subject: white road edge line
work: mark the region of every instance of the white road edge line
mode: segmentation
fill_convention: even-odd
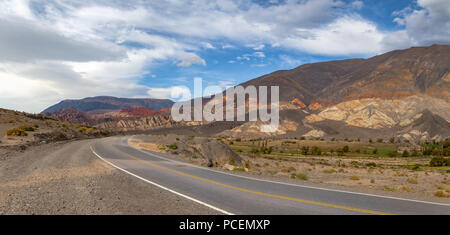
[[[221,209],[204,202],[178,192],[163,186],[139,176],[119,167],[112,163],[108,161],[95,152],[92,146],[90,146],[91,151],[100,159],[115,168],[135,177],[160,188],[190,200],[210,208],[226,215],[234,215],[234,214]]]
[[[307,186],[287,183],[256,178],[238,175],[220,171],[215,170],[199,166],[194,165],[189,163],[182,162],[167,158],[154,154],[148,151],[145,151],[128,146],[129,147],[134,149],[140,152],[165,160],[182,164],[185,164],[194,167],[214,172],[232,176],[253,180],[278,184],[293,186],[303,188],[307,188],[319,190],[336,192],[359,195],[375,197],[390,199],[407,201],[420,203],[436,205],[445,206],[450,206],[450,204],[434,202],[425,201],[410,199],[379,195],[373,194],[354,192],[341,190],[321,188],[319,187]]]

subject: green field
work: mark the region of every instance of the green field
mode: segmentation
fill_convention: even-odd
[[[333,141],[309,140],[297,140],[293,139],[285,140],[275,140],[267,140],[245,141],[224,141],[230,146],[233,151],[240,153],[267,155],[279,156],[298,157],[305,156],[303,149],[308,148],[307,155],[319,155],[318,153],[312,154],[312,148],[315,147],[320,150],[321,154],[320,155],[333,156],[344,155],[350,157],[378,157],[388,156],[389,153],[396,150],[397,148],[396,144],[388,143],[373,143],[365,142]],[[348,150],[342,154],[342,150],[348,145]],[[270,151],[257,151],[261,149],[270,149]],[[378,151],[374,154],[375,149]],[[341,150],[341,154],[337,153]]]

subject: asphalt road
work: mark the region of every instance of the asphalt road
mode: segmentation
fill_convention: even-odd
[[[127,137],[113,137],[95,141],[91,147],[94,154],[115,167],[142,180],[189,199],[214,209],[225,214],[306,214],[310,215],[321,214],[436,214],[450,214],[450,204],[443,204],[357,193],[295,185],[281,183],[239,176],[168,159],[147,151],[138,150],[131,147],[127,144]]]

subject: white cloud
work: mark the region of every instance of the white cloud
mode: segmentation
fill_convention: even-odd
[[[187,67],[185,66],[190,66],[194,64],[196,64],[206,66],[206,64],[205,60],[193,53],[185,52],[180,54],[179,54],[176,59],[178,60],[177,65],[180,66]]]
[[[338,19],[323,27],[311,30],[305,30],[297,29],[298,37],[289,37],[285,39],[282,45],[299,49],[310,53],[326,55],[341,55],[364,54],[375,54],[381,52],[381,41],[383,40],[384,34],[378,31],[376,25],[363,19],[357,17],[355,18],[346,16]]]
[[[236,60],[239,61],[243,62],[244,61],[249,61],[253,59],[251,58],[257,58],[261,59],[265,58],[265,54],[262,52],[258,51],[251,54],[246,53],[241,56],[236,57]],[[227,63],[233,63],[236,61],[232,60]]]
[[[244,54],[244,55],[236,57],[236,60],[241,61],[245,61],[243,60],[250,61],[250,59],[252,55],[248,54]]]
[[[255,52],[254,51],[253,56],[260,58],[265,58],[265,54],[262,52]]]
[[[358,0],[354,1],[351,3],[351,6],[359,10],[364,6],[364,3],[362,1]]]
[[[17,61],[19,62],[41,60],[55,60],[78,61],[114,60],[125,56],[124,49],[114,44],[106,42],[97,43],[75,40],[71,38],[67,38],[56,32],[27,21],[19,19],[13,20],[0,18],[0,51],[0,61]]]
[[[178,101],[182,101],[191,99],[191,92],[189,88],[182,86],[171,86],[173,87],[163,88],[150,88],[148,92],[148,94],[151,98],[164,99],[170,99]]]
[[[201,43],[204,48],[209,49],[216,49],[216,47],[214,47],[211,43],[207,42],[202,42],[204,43]]]
[[[29,7],[29,1],[27,0],[14,0],[6,1],[6,0],[0,2],[0,14],[15,17],[13,16],[18,16],[25,19],[32,19],[35,17],[34,16]]]
[[[33,112],[39,112],[46,108],[49,104],[53,104],[60,101],[61,97],[68,98],[83,98],[88,96],[105,95],[109,95],[114,94],[120,97],[140,97],[147,96],[147,87],[141,85],[137,85],[137,81],[129,78],[125,79],[118,79],[105,77],[101,78],[85,78],[79,73],[75,72],[71,66],[56,62],[38,62],[34,63],[16,63],[0,64],[0,106]]]
[[[301,60],[293,58],[293,57],[286,55],[280,55],[279,57],[281,61],[281,65],[283,66],[294,67],[300,66],[302,62]]]
[[[406,28],[404,30],[396,31],[389,35],[387,35],[383,42],[385,50],[400,49],[412,46],[423,46],[437,43],[440,44],[446,44],[450,43],[450,2],[447,0],[418,0],[417,3],[418,8],[415,9],[408,7],[400,11],[394,12],[394,15],[398,16],[393,21]]]
[[[252,48],[255,50],[262,50],[266,47],[265,46],[264,44],[261,44],[255,47]]]
[[[222,49],[231,49],[236,48],[236,47],[230,44],[223,44],[222,47]]]

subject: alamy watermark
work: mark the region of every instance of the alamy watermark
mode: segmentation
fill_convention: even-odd
[[[270,86],[270,105],[268,102],[268,86],[260,86],[256,87],[251,85],[244,87],[243,86],[229,87],[223,93],[221,87],[217,86],[209,86],[202,89],[202,78],[194,78],[194,96],[188,94],[188,98],[195,97],[193,100],[189,99],[185,101],[176,102],[172,107],[171,114],[174,121],[205,121],[209,122],[216,121],[260,121],[265,124],[260,125],[260,131],[265,132],[274,132],[278,130],[279,122],[279,86]],[[206,98],[214,97],[204,105],[201,97]],[[178,98],[177,95],[173,93],[171,98]],[[226,104],[224,108],[224,100]]]

